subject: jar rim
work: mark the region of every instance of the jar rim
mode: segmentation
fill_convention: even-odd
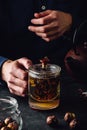
[[[31,66],[28,71],[31,75],[32,72],[32,74],[43,75],[47,73],[48,74],[52,75],[57,74],[57,75],[60,74],[61,70],[61,67],[57,65],[53,64],[49,64],[47,65],[47,69],[45,70],[41,68],[41,64],[36,64],[32,66]]]
[[[8,109],[9,111],[9,109],[13,109],[18,107],[18,104],[16,99],[10,96],[1,96],[0,99],[0,111],[4,111]]]

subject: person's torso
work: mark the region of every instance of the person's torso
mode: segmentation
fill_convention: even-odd
[[[55,51],[55,56],[58,51],[61,52],[60,48],[65,48],[65,45],[59,45],[59,43],[58,42],[62,40],[55,40],[49,43],[46,42],[39,37],[34,34],[27,29],[30,24],[31,26],[31,20],[34,16],[34,12],[38,12],[43,11],[48,9],[66,11],[64,12],[69,12],[72,7],[72,0],[34,0],[8,0],[3,2],[3,0],[1,0],[0,5],[1,3],[2,8],[0,9],[1,11],[2,20],[0,24],[0,33],[2,33],[3,31],[2,45],[5,50],[5,54],[2,49],[3,54],[4,54],[10,58],[10,57],[15,58],[25,56],[29,57],[35,60],[46,55],[50,55],[52,56]],[[5,39],[4,37],[5,35]]]

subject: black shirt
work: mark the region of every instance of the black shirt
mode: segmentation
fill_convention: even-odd
[[[65,12],[71,13],[71,14],[73,18],[73,25],[71,29],[71,32],[73,32],[77,26],[83,20],[82,9],[82,5],[80,0],[4,0],[0,0],[0,35],[1,33],[0,42],[0,55],[4,57],[6,57],[10,59],[17,59],[23,57],[27,57],[29,58],[35,63],[39,62],[40,59],[45,56],[48,56],[51,62],[53,63],[60,64],[62,63],[66,53],[71,47],[72,45],[72,38],[71,40],[67,40],[67,38],[64,38],[64,36],[61,37],[48,43],[28,30],[27,28],[30,24],[31,26],[31,20],[34,16],[34,12],[38,12],[43,11],[48,9],[64,11]],[[70,33],[69,36],[72,37],[73,33]],[[0,57],[0,61],[2,60]]]

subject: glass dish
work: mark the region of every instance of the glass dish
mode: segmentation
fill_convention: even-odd
[[[22,118],[20,114],[20,112],[18,108],[18,103],[16,99],[12,97],[8,96],[2,96],[4,97],[0,97],[0,130],[21,130],[22,128],[22,122],[23,124]]]

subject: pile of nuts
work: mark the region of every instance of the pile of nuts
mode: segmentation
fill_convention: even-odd
[[[64,119],[69,125],[69,126],[71,129],[76,127],[77,125],[77,121],[75,113],[67,112],[64,117]]]
[[[2,122],[0,119],[0,130],[18,130],[18,123],[10,117],[5,118]]]
[[[66,113],[65,114],[63,119],[66,124],[68,124],[69,128],[74,129],[72,128],[76,128],[78,122],[77,121],[75,113],[68,112]],[[49,126],[53,126],[52,127],[61,125],[61,121],[54,115],[50,115],[52,116],[48,116],[46,120],[46,122]]]

